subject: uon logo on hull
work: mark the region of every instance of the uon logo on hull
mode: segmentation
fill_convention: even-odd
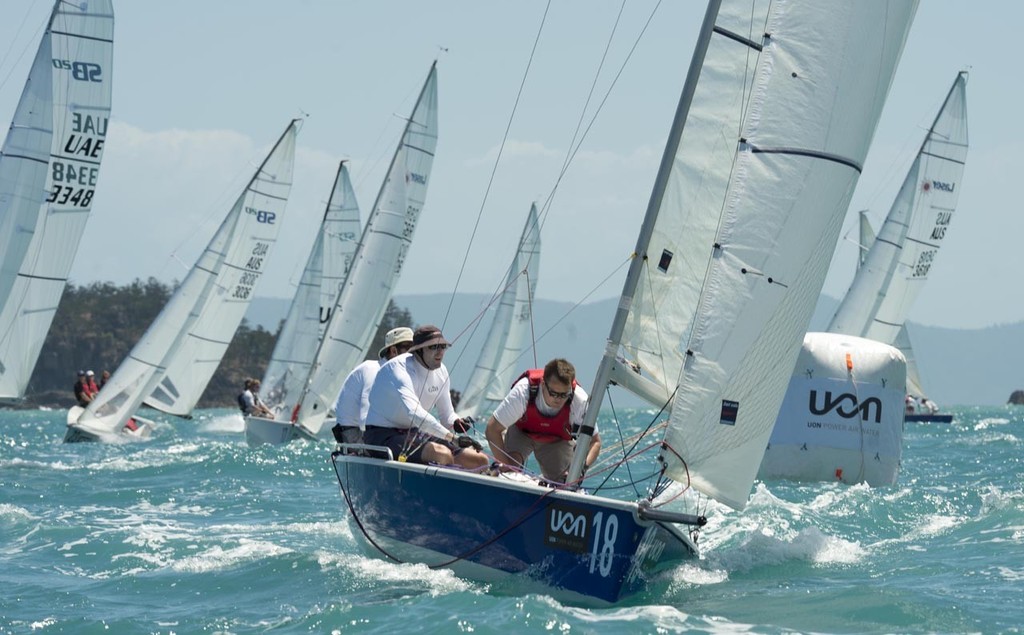
[[[827,414],[833,410],[840,416],[847,419],[854,418],[858,416],[864,421],[868,421],[872,410],[874,411],[874,423],[880,423],[882,414],[882,401],[876,397],[871,397],[859,403],[856,395],[849,393],[841,393],[833,399],[832,391],[825,391],[824,402],[820,408],[818,404],[818,390],[811,390],[809,397],[809,409],[812,414],[820,416]]]
[[[584,509],[551,504],[547,512],[548,520],[545,530],[545,543],[549,546],[577,553],[587,553],[588,529],[591,523],[591,513]]]

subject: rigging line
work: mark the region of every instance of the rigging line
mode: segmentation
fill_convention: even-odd
[[[0,82],[0,90],[4,87],[19,64],[24,57],[26,52],[32,48],[32,45],[49,24],[50,14],[48,11],[46,19],[33,35],[29,42],[25,44],[16,60],[13,61],[7,73]],[[7,50],[0,60],[0,67],[7,63],[10,54],[15,45],[16,39],[12,37]],[[31,4],[26,11],[16,32],[20,33],[27,22],[33,8]]]
[[[623,0],[609,36],[601,59],[596,70],[592,83],[569,144],[558,176],[555,183],[542,206],[540,217],[540,226],[543,228],[556,191],[563,176],[566,172],[571,161],[575,154],[573,150],[578,138],[590,103],[593,97],[597,84],[606,61],[626,4],[625,0]],[[586,129],[588,132],[593,122],[593,117]],[[660,5],[661,0],[659,0],[654,10]],[[600,112],[600,105],[594,117]],[[584,140],[580,137],[580,143]]]
[[[661,364],[662,381],[670,377],[665,366],[666,358],[663,352],[667,349],[662,340],[662,333],[660,327],[660,320],[658,316],[658,307],[657,298],[653,291],[654,289],[651,278],[650,261],[646,254],[643,259],[645,271],[647,275],[648,289],[650,292],[650,305],[653,312],[653,319],[655,327],[655,334],[658,346],[657,352],[659,360]]]
[[[609,404],[612,410],[612,417],[618,431],[620,439],[623,437],[621,426],[612,398],[611,391],[606,389],[607,396]],[[622,464],[626,467],[627,473],[631,483],[634,479],[629,462],[627,461],[628,455],[623,444],[622,448],[623,452],[623,460]],[[602,483],[594,491],[595,494],[606,483],[613,473],[609,472]],[[639,490],[634,485],[634,494],[638,499],[640,495]]]
[[[541,215],[541,228],[546,220],[546,216],[561,181],[590,131],[607,100],[648,28],[661,4],[660,0],[655,6],[626,56],[617,72],[579,140],[578,144],[572,150],[542,208]]]
[[[673,400],[676,392],[675,389],[667,401],[663,404],[657,413],[652,417],[650,422],[646,428],[635,439],[632,445],[628,451],[624,451],[624,456],[631,455],[639,443],[654,427],[658,419]],[[610,474],[594,491],[595,493],[603,487],[612,474]]]
[[[495,178],[497,170],[525,85],[528,76],[532,65],[551,4],[551,0],[548,0],[539,26],[512,110],[510,114],[498,152],[477,216],[469,241],[472,246],[479,227],[485,205]],[[451,312],[452,306],[468,261],[469,253],[467,248],[464,256],[456,282],[454,286],[444,318],[441,325],[443,329]]]
[[[472,326],[472,329],[468,336],[467,341],[471,341],[482,323],[482,319],[484,315],[495,303],[500,301],[504,293],[513,285],[518,283],[518,277],[524,272],[520,272],[519,274],[509,280],[507,284],[491,297],[488,301],[469,322],[466,327],[452,338],[453,343],[459,341]],[[454,369],[458,366],[468,348],[464,347],[449,368]]]

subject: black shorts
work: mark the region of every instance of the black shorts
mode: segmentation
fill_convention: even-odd
[[[393,458],[397,460],[402,453],[406,453],[406,460],[412,463],[425,464],[421,454],[427,442],[437,443],[446,447],[451,451],[454,457],[464,450],[453,443],[440,438],[414,430],[374,426],[367,426],[363,436],[363,443],[370,445],[385,446],[391,450]]]

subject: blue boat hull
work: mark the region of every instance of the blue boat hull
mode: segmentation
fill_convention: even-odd
[[[369,553],[401,562],[421,562],[435,568],[446,567],[467,578],[493,583],[517,574],[543,586],[545,591],[567,601],[589,604],[609,604],[644,588],[649,575],[698,556],[695,542],[675,524],[639,519],[636,504],[452,469],[365,458],[335,453],[333,457],[353,533]]]
[[[936,413],[932,414],[926,413],[920,414],[906,414],[904,417],[905,422],[920,422],[943,423],[952,423],[953,418],[953,414],[940,414]]]

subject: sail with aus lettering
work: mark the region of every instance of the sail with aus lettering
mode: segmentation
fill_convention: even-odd
[[[65,442],[90,441],[111,442],[138,436],[149,428],[135,429],[135,412],[149,395],[197,399],[225,350],[247,307],[271,249],[276,240],[291,186],[298,121],[293,119],[226,216],[201,255],[154,321],[113,374],[98,395],[86,408],[74,407],[69,411]],[[182,375],[172,381],[166,374],[187,358],[195,365],[196,376]],[[206,327],[216,321],[223,330],[216,334]],[[177,391],[177,387],[190,389],[188,393]],[[202,345],[197,346],[195,341],[202,338]],[[203,354],[202,360],[192,356]]]
[[[280,331],[269,363],[263,377],[261,398],[266,406],[275,412],[290,414],[305,384],[313,358],[319,345],[339,290],[350,267],[360,231],[359,209],[344,160],[339,167],[321,224],[284,323]]]
[[[883,224],[868,249],[851,285],[827,328],[828,332],[853,335],[895,346],[901,349],[908,361],[907,391],[914,396],[924,396],[905,324],[910,308],[923,287],[944,239],[956,207],[960,192],[968,147],[968,128],[966,104],[967,72],[960,72],[955,79],[933,123],[925,137]]]
[[[110,116],[114,15],[110,0],[56,1],[0,156],[0,398],[17,399],[23,397],[64,289],[95,195]]]
[[[673,481],[741,510],[745,505],[826,272],[917,5],[913,0],[753,2],[746,0],[711,1],[708,8],[588,406],[565,488],[360,455],[343,445],[332,455],[354,538],[368,551],[398,562],[416,561],[482,580],[524,575],[571,601],[611,603],[643,588],[646,576],[696,556],[696,534],[704,519],[665,507]],[[583,464],[604,392],[613,382],[671,411],[663,442],[649,444],[659,453],[654,483],[640,500],[624,501],[589,493],[606,475],[583,475]],[[464,501],[473,501],[470,520]]]
[[[316,439],[333,406],[347,374],[364,359],[386,310],[399,276],[425,201],[437,140],[437,72],[435,63],[430,70],[394,154],[386,176],[362,233],[352,264],[334,304],[324,335],[314,358],[296,412],[280,412],[272,419],[251,417],[246,418],[246,437],[250,444],[281,444],[296,438]]]
[[[505,279],[496,310],[478,359],[461,397],[457,410],[461,416],[479,417],[483,413],[489,413],[505,397],[518,367],[524,365],[523,354],[531,341],[530,324],[531,307],[538,278],[540,255],[540,228],[536,205],[532,204],[519,242],[519,246]]]

